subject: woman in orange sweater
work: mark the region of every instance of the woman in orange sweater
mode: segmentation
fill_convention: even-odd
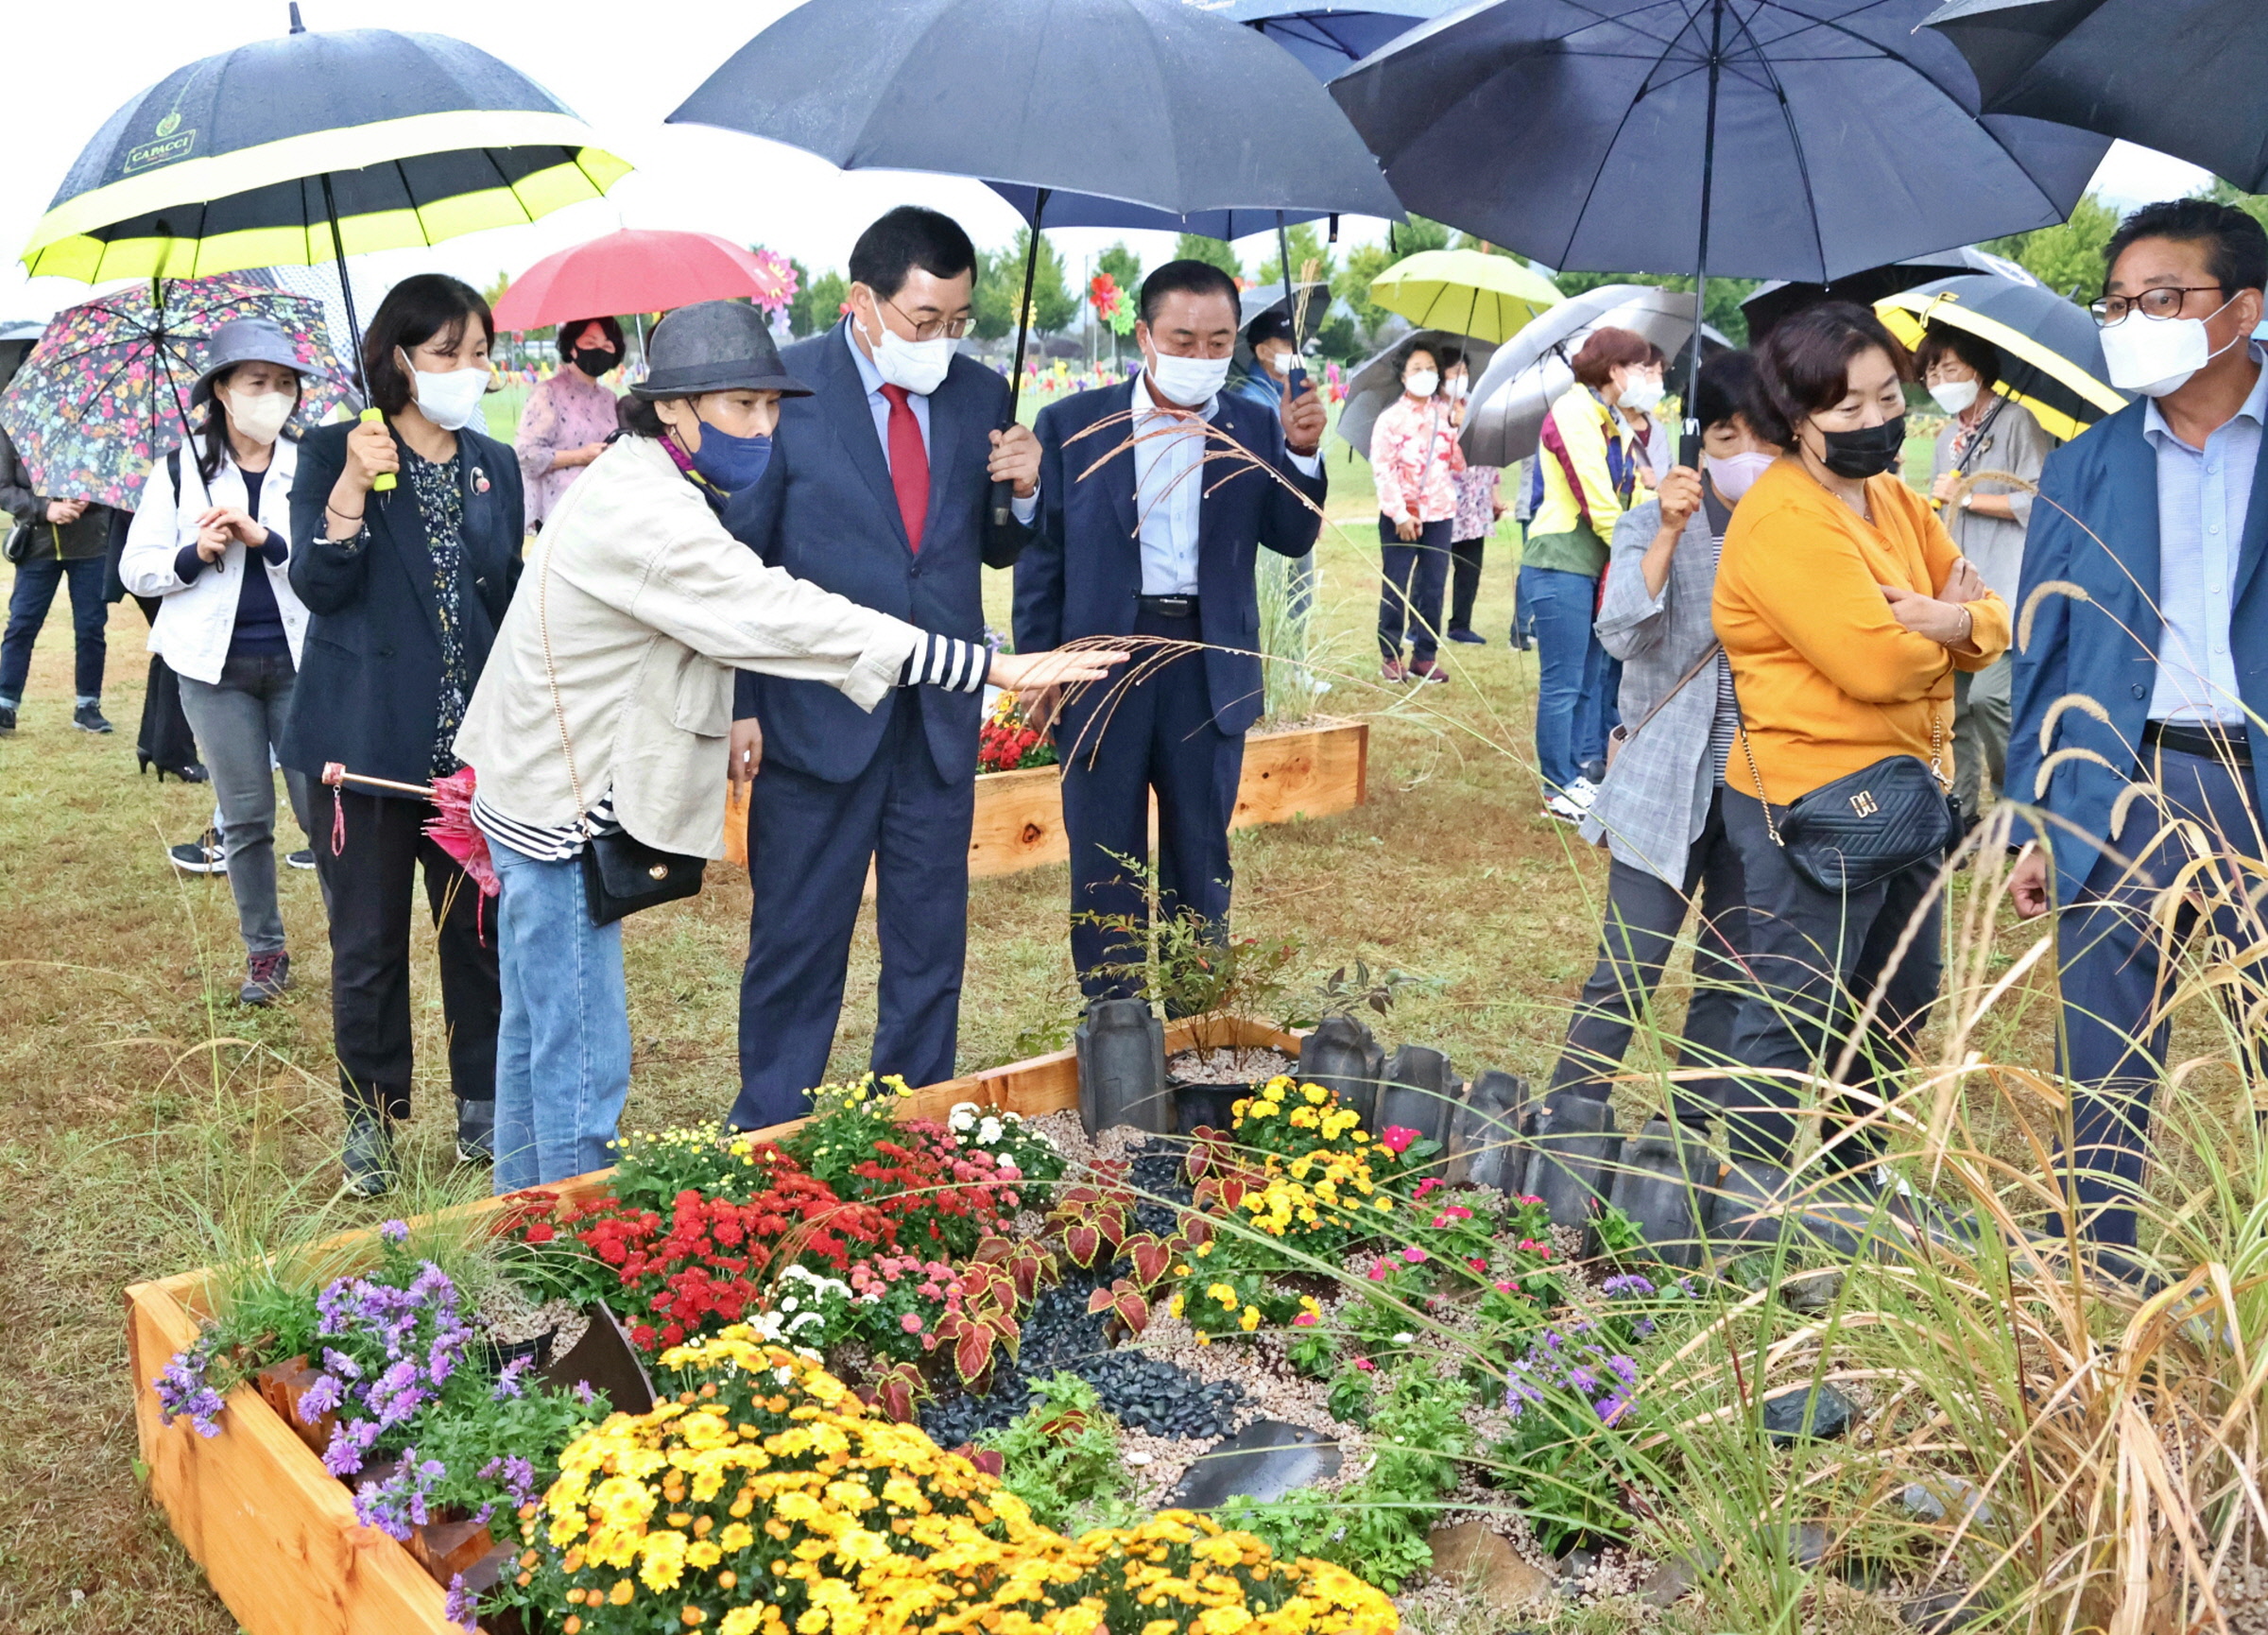
[[[1752,421],[1761,436],[1790,450],[1757,481],[1732,518],[1715,584],[1712,620],[1728,657],[1744,730],[1726,770],[1725,822],[1744,871],[1751,990],[1744,996],[1729,1047],[1736,1066],[1834,1076],[1862,1007],[1881,990],[1873,1019],[1840,1078],[1888,1093],[1940,981],[1938,857],[1926,857],[1866,887],[1830,894],[1794,869],[1775,834],[1794,800],[1891,755],[1917,756],[1949,782],[1954,672],[1984,670],[2009,645],[2010,612],[1965,559],[1922,496],[1899,480],[1909,355],[1867,310],[1829,302],[1776,326],[1760,352]],[[1727,1117],[1739,1190],[1776,1194],[1785,1185],[1802,1096],[1796,1077],[1760,1075],[1744,1079]],[[1849,1107],[1827,1137],[1823,1174],[1856,1171],[1871,1158],[1871,1132],[1849,1130]]]

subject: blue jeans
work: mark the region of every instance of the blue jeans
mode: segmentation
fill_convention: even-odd
[[[1593,630],[1597,579],[1575,572],[1522,565],[1517,589],[1521,606],[1533,621],[1539,668],[1536,735],[1538,768],[1549,791],[1564,788],[1582,774],[1585,756],[1594,746],[1602,760],[1606,728],[1601,703],[1610,661]]]
[[[68,579],[76,640],[75,665],[76,694],[81,699],[99,699],[105,672],[107,604],[103,600],[105,559],[99,557],[65,560],[37,554],[16,567],[4,637],[0,637],[0,703],[20,703],[26,683],[34,644],[60,587]]]
[[[494,1187],[498,1194],[556,1182],[608,1166],[627,1089],[631,1056],[620,923],[595,928],[588,913],[579,858],[559,862],[534,859],[490,838],[490,852],[503,888],[495,916],[502,1000],[495,1080]]]

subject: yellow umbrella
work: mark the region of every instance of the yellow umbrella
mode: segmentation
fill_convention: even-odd
[[[1877,301],[1876,314],[1903,345],[1917,347],[1933,323],[1965,330],[1995,347],[1999,365],[1996,391],[2030,410],[2052,438],[2069,441],[2097,421],[2125,406],[2125,397],[2108,385],[2097,329],[2087,310],[2037,284],[2019,269],[2016,277],[1981,273],[1936,281]]]
[[[1550,281],[1511,257],[1468,250],[1422,251],[1395,264],[1370,284],[1371,301],[1410,320],[1414,325],[1468,336],[1494,344],[1506,340],[1563,297]]]

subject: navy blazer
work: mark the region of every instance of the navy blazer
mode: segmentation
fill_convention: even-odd
[[[815,388],[812,396],[782,399],[770,464],[758,485],[727,504],[723,525],[768,564],[934,633],[979,642],[984,635],[981,567],[1013,561],[1028,532],[1019,525],[990,538],[989,432],[1007,419],[1005,379],[975,360],[957,355],[929,403],[930,502],[919,554],[911,550],[868,397],[843,323],[783,350],[784,369]],[[894,709],[919,709],[939,776],[957,781],[974,776],[982,695],[922,687],[902,691],[869,714],[826,684],[742,672],[736,679],[735,718],[761,720],[766,759],[828,783],[847,783],[860,776],[873,758]]]
[[[345,461],[349,422],[315,429],[301,441],[292,500],[290,583],[312,613],[278,759],[286,766],[318,777],[325,763],[338,762],[353,772],[421,785],[429,781],[442,666],[432,560],[418,508],[406,477],[387,492],[368,495],[369,541],[359,548],[327,539],[324,508]],[[477,681],[520,574],[524,523],[522,476],[513,449],[468,428],[458,432],[464,549],[460,606],[470,691]]]
[[[1131,425],[1132,382],[1076,393],[1045,408],[1037,420],[1042,457],[1039,535],[1015,567],[1014,629],[1019,651],[1040,651],[1081,637],[1127,635],[1133,632],[1143,585]],[[1320,525],[1319,509],[1328,490],[1324,476],[1306,477],[1291,465],[1280,419],[1266,408],[1224,391],[1211,425],[1288,478],[1292,488],[1252,466],[1213,458],[1191,480],[1202,482],[1198,559],[1200,629],[1213,721],[1224,733],[1241,734],[1260,717],[1263,704],[1256,565],[1259,547],[1297,558],[1313,548]],[[1074,743],[1086,710],[1108,694],[1108,682],[1087,687],[1066,714],[1060,742]],[[1215,436],[1207,439],[1209,456],[1228,447]]]
[[[2156,677],[2163,624],[2157,610],[2160,553],[2156,454],[2143,434],[2146,403],[2138,401],[2048,456],[2025,544],[2006,783],[2010,799],[2038,805],[2055,820],[2037,824],[2056,853],[2057,901],[2070,903],[2106,841],[2130,854],[2152,821],[2146,811],[2130,814],[2122,836],[2111,836],[2112,808],[2135,774]],[[2254,717],[2247,729],[2255,766],[2268,766],[2268,440],[2253,473],[2250,503],[2239,557],[2230,623],[2231,654],[2242,701]],[[2045,792],[2036,792],[2039,768],[2058,754]],[[2052,710],[2055,714],[2046,755],[2039,731]]]

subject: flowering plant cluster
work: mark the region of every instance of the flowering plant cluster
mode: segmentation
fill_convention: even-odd
[[[1011,1168],[1016,1172],[1025,1207],[1046,1208],[1050,1185],[1060,1179],[1065,1169],[1064,1159],[1050,1143],[1026,1127],[1021,1114],[997,1109],[981,1108],[975,1103],[959,1103],[951,1110],[945,1126],[964,1152],[975,1148],[990,1154],[1001,1165],[1004,1175]]]
[[[1545,1327],[1508,1370],[1504,1404],[1510,1416],[1509,1433],[1492,1450],[1500,1482],[1509,1480],[1521,1489],[1535,1535],[1548,1551],[1557,1551],[1586,1534],[1619,1535],[1628,1524],[1623,1495],[1640,1473],[1629,1467],[1629,1434],[1635,1427],[1640,1372],[1637,1363],[1591,1320],[1580,1317]]]
[[[524,1526],[516,1587],[566,1635],[641,1635],[661,1628],[751,1635],[849,1635],[877,1627],[917,1633],[984,1629],[1005,1635],[1391,1635],[1400,1619],[1390,1602],[1349,1573],[1318,1562],[1277,1562],[1257,1540],[1184,1513],[1166,1513],[1135,1529],[1101,1529],[1074,1541],[1035,1525],[1022,1502],[964,1458],[944,1453],[917,1429],[875,1418],[836,1380],[795,1354],[758,1344],[746,1330],[664,1352],[660,1369],[679,1393],[644,1417],[616,1416],[564,1452],[560,1475]]]
[[[941,1318],[960,1309],[959,1273],[950,1264],[908,1254],[882,1256],[851,1268],[849,1283],[858,1306],[856,1319],[858,1334],[879,1354],[902,1361],[917,1361],[935,1349]]]
[[[850,1179],[857,1165],[871,1158],[879,1143],[900,1139],[900,1103],[914,1093],[900,1076],[878,1076],[869,1073],[855,1080],[818,1087],[812,1093],[813,1110],[801,1126],[783,1140],[781,1146],[809,1176],[838,1189]]]
[[[1015,691],[1004,689],[997,696],[993,707],[980,728],[979,773],[1005,772],[1057,764],[1058,754],[1051,739],[1027,722]]]
[[[775,1144],[758,1141],[718,1123],[647,1132],[628,1132],[611,1144],[616,1165],[611,1191],[621,1201],[665,1213],[679,1195],[687,1191],[742,1203],[773,1186],[773,1170],[784,1157]]]
[[[963,1149],[944,1127],[923,1119],[900,1123],[890,1135],[874,1140],[871,1154],[851,1166],[850,1174],[835,1186],[842,1196],[868,1201],[895,1223],[895,1241],[903,1248],[964,1258],[973,1252],[976,1243],[1022,1208],[1021,1173],[1014,1164],[980,1148]]]

